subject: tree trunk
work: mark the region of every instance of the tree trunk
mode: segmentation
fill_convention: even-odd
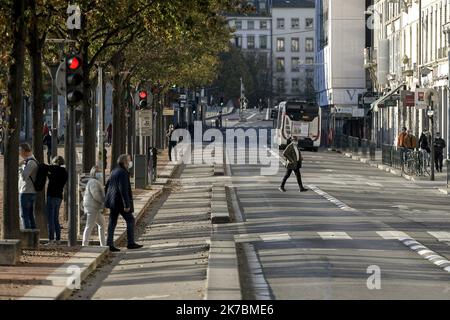
[[[121,77],[120,79],[121,61],[122,59],[120,54],[116,54],[112,60],[112,65],[113,95],[113,108],[112,112],[113,116],[112,127],[112,137],[111,160],[111,164],[110,168],[113,169],[116,165],[116,161],[122,152],[122,141],[121,143],[123,132],[122,110],[121,95]]]
[[[29,42],[28,49],[31,60],[31,75],[32,97],[33,104],[32,105],[32,146],[33,152],[36,158],[40,163],[44,163],[43,144],[44,103],[43,92],[43,85],[42,81],[43,77],[42,64],[42,52],[43,42],[38,30],[38,19],[35,14],[37,5],[35,0],[30,0],[29,3],[32,15],[32,20],[29,31]],[[48,238],[47,221],[45,213],[45,190],[37,193],[37,198],[35,204],[35,214],[37,227],[40,231],[40,238]]]
[[[2,236],[5,239],[11,239],[18,238],[19,234],[18,172],[18,166],[19,156],[18,149],[20,138],[20,124],[23,95],[23,85],[24,63],[25,48],[26,28],[24,13],[27,0],[17,0],[13,2],[11,10],[11,18],[14,26],[13,33],[13,42],[11,54],[14,59],[8,70],[8,96],[6,110],[5,143],[3,194],[3,213]]]
[[[88,50],[89,46],[88,42],[84,42],[82,49],[83,61],[84,86],[83,111],[82,125],[83,127],[83,172],[88,173],[95,164],[96,154],[96,145],[95,126],[93,122],[92,112],[93,108],[91,104],[91,89],[89,73],[90,72],[88,62]]]

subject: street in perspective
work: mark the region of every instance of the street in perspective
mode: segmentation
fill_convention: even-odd
[[[173,316],[267,316],[281,319],[278,300],[450,300],[450,86],[450,0],[233,0],[116,1],[51,1],[17,0],[0,3],[0,110],[0,300],[176,300],[170,309]]]

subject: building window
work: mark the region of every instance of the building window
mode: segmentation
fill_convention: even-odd
[[[277,21],[277,29],[284,29],[285,25],[285,23],[284,25],[285,21],[284,18],[278,18]]]
[[[285,62],[284,58],[277,58],[277,62],[276,67],[277,72],[284,72],[285,70]]]
[[[298,92],[300,88],[299,83],[300,83],[298,78],[293,78],[292,81],[292,91],[294,92]]]
[[[242,21],[240,20],[236,20],[235,22],[235,26],[236,30],[241,30],[242,28]]]
[[[306,38],[305,43],[305,51],[308,52],[314,52],[314,47],[313,38]]]
[[[260,0],[259,3],[259,9],[261,12],[261,13],[265,12],[267,8],[266,7],[266,2],[264,0],[262,1]]]
[[[235,35],[235,43],[236,47],[241,48],[242,46],[242,37],[241,35],[237,35],[236,37]]]
[[[285,90],[285,83],[284,79],[280,78],[278,79],[277,80],[277,86],[278,92],[284,92]]]
[[[260,48],[263,49],[267,49],[267,35],[260,35]]]
[[[284,38],[277,38],[277,50],[278,52],[282,52],[285,51],[285,42]]]
[[[314,58],[312,57],[306,57],[305,62],[307,64],[313,64],[314,62]]]
[[[254,21],[247,21],[247,28],[248,30],[252,30],[256,28],[255,27]]]
[[[291,51],[294,52],[299,52],[300,48],[299,38],[292,38],[291,41]]]
[[[248,35],[247,38],[247,48],[250,49],[254,49],[255,47],[255,37],[252,35]]]
[[[312,18],[306,18],[305,23],[305,28],[308,30],[312,30],[314,26],[314,19]]]
[[[292,72],[299,72],[299,58],[297,57],[293,57],[291,60],[291,68]]]
[[[265,20],[261,20],[260,23],[260,29],[267,29],[267,21]]]
[[[258,59],[259,67],[263,69],[266,69],[268,64],[268,58],[267,54],[263,53],[261,54],[259,54]]]
[[[299,29],[300,27],[300,22],[299,18],[292,18],[291,21],[291,28],[294,29]]]

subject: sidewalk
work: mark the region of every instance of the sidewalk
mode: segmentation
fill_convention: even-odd
[[[80,247],[70,248],[62,247],[42,248],[35,251],[24,251],[19,265],[10,267],[0,266],[0,299],[64,299],[74,291],[66,286],[69,276],[79,274],[82,282],[109,254],[107,247]],[[167,181],[159,183],[148,190],[134,190],[136,223],[138,223],[155,200],[162,194],[164,186]],[[167,150],[159,154],[158,171],[170,176],[177,166],[174,162],[169,164]],[[126,238],[126,225],[123,219],[119,219],[114,238],[117,244]],[[92,243],[96,244],[96,233],[92,234]]]
[[[328,151],[333,152],[340,153],[346,157],[363,163],[400,177],[413,182],[418,185],[423,187],[436,189],[443,193],[448,194],[447,183],[447,168],[444,161],[444,167],[442,173],[435,172],[435,181],[430,181],[430,177],[423,177],[411,176],[404,173],[401,169],[397,169],[389,166],[382,163],[382,154],[381,150],[376,150],[375,161],[371,161],[368,154],[367,157],[363,157],[361,153],[357,155],[350,152],[342,152],[334,150],[329,147]]]

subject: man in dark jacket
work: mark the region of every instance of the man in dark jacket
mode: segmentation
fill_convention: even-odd
[[[114,246],[114,234],[117,223],[118,217],[120,215],[125,219],[127,226],[127,233],[128,249],[138,249],[143,247],[135,243],[134,238],[135,219],[133,215],[134,210],[130,179],[128,170],[132,168],[132,163],[130,157],[127,155],[120,155],[117,161],[117,167],[112,172],[106,186],[105,207],[110,209],[107,244],[112,252],[116,252],[121,251]]]
[[[446,143],[445,142],[441,137],[439,131],[437,134],[436,132],[436,137],[434,143],[435,161],[435,165],[436,169],[438,172],[442,172],[443,162],[443,151],[446,147]]]
[[[287,167],[286,165],[287,170],[281,185],[279,189],[282,192],[286,192],[285,185],[288,179],[294,170],[297,180],[301,192],[309,191],[303,185],[301,176],[300,169],[302,165],[302,160],[303,160],[300,149],[298,145],[298,137],[294,136],[292,139],[292,143],[290,143],[283,153],[283,157],[287,160]]]
[[[420,149],[426,150],[426,151],[429,155],[431,152],[431,150],[429,144],[428,134],[426,130],[424,130],[421,135],[419,139],[419,145]]]

